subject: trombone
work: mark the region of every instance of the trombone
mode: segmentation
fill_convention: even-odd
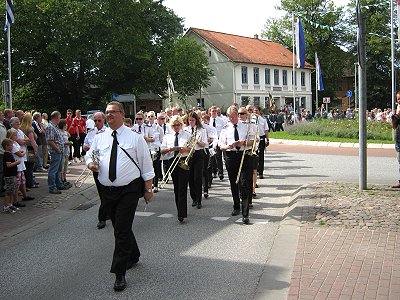
[[[244,158],[246,154],[246,149],[249,142],[250,135],[250,131],[251,127],[253,124],[257,124],[256,132],[257,131],[258,133],[258,118],[257,118],[255,123],[251,122],[251,120],[253,117],[253,115],[252,114],[249,118],[248,127],[246,136],[246,140],[244,146],[243,152],[237,176],[235,183],[237,184],[239,182],[240,178],[241,171],[243,166]],[[257,137],[255,136],[253,141],[252,148],[249,154],[249,156],[256,155],[256,153],[253,154],[253,151],[255,151],[255,147],[253,146],[257,143],[256,142]]]
[[[74,183],[74,186],[79,189],[86,180],[91,173],[91,170],[86,167],[81,173]]]
[[[185,147],[191,147],[190,151],[188,155],[183,162],[181,159],[182,159],[182,153],[177,154],[164,176],[160,184],[160,189],[164,188],[165,184],[168,182],[170,174],[172,174],[176,167],[177,166],[178,166],[185,170],[190,170],[189,161],[194,152],[194,149],[197,142],[201,135],[201,131],[198,137],[197,136],[198,131],[196,129],[196,132],[192,134],[192,135],[186,144]]]

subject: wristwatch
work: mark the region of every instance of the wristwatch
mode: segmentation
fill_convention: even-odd
[[[151,189],[145,189],[145,192],[152,193],[154,191]]]

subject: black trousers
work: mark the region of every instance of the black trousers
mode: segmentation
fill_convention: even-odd
[[[162,173],[161,164],[160,155],[157,155],[157,157],[154,161],[153,159],[153,166],[155,174],[155,177],[153,179],[153,183],[154,187],[158,187],[159,178],[162,178]]]
[[[189,175],[189,183],[190,195],[193,201],[199,203],[201,203],[202,197],[202,180],[203,174],[204,158],[205,154],[204,150],[196,150],[193,154],[191,161]]]
[[[231,191],[234,203],[233,208],[237,210],[240,209],[240,198],[242,201],[242,213],[243,217],[248,217],[249,213],[249,203],[251,203],[252,191],[252,187],[253,161],[251,157],[245,154],[238,184],[236,181],[243,153],[242,151],[225,151],[224,155],[225,163],[227,170],[230,183]]]
[[[209,174],[211,169],[211,168],[209,169],[210,160],[210,156],[209,149],[205,149],[206,152],[204,156],[203,165],[203,170],[202,179],[203,189],[204,193],[208,193],[209,179],[210,181],[209,177],[210,175],[212,179],[212,174]]]
[[[102,192],[101,185],[98,179],[98,172],[93,172],[93,175],[97,190],[99,195],[100,201],[100,205],[98,213],[98,221],[106,221],[107,217],[107,213],[104,207],[104,198]]]
[[[257,171],[260,176],[263,176],[264,166],[264,159],[265,145],[266,147],[265,140],[265,135],[260,137],[260,141],[258,149],[258,164]]]
[[[218,176],[223,176],[223,167],[222,156],[222,152],[220,148],[218,146],[216,149],[216,154],[214,155],[213,166],[213,171],[214,173],[218,173]]]
[[[189,170],[184,170],[177,165],[171,175],[172,177],[174,188],[175,201],[177,209],[178,217],[187,218],[187,193],[189,177]],[[168,160],[170,166],[173,160],[173,159]]]
[[[125,275],[127,265],[130,260],[137,260],[140,256],[140,252],[134,235],[132,229],[132,225],[139,198],[141,188],[140,179],[136,179],[127,185],[119,187],[110,187],[101,185],[101,190],[104,197],[104,207],[113,224],[114,229],[115,245],[112,263],[110,273]]]

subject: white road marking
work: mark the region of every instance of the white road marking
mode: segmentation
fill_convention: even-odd
[[[146,217],[156,214],[153,212],[146,212],[136,211],[135,216],[142,216]]]
[[[171,218],[176,217],[174,215],[170,214],[164,214],[157,216],[160,218]]]
[[[231,217],[212,217],[211,219],[218,221],[226,221]]]

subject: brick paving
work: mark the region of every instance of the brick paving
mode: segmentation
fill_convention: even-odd
[[[369,191],[359,192],[356,185],[332,183],[317,183],[302,190],[297,199],[297,207],[301,209],[302,222],[289,291],[288,299],[400,299],[400,224],[399,220],[400,200],[400,191],[393,190],[385,186],[373,186]]]
[[[17,234],[27,226],[54,213],[62,204],[71,200],[94,184],[91,175],[81,188],[77,188],[73,187],[68,190],[63,191],[61,195],[53,195],[48,192],[47,181],[47,173],[35,173],[35,178],[39,183],[41,187],[32,189],[27,194],[36,198],[34,200],[25,202],[27,206],[21,209],[14,214],[8,214],[0,213],[0,242],[5,239],[13,235]],[[70,182],[74,183],[77,178],[80,174],[85,166],[84,164],[78,164],[70,166],[70,173],[67,177]]]

